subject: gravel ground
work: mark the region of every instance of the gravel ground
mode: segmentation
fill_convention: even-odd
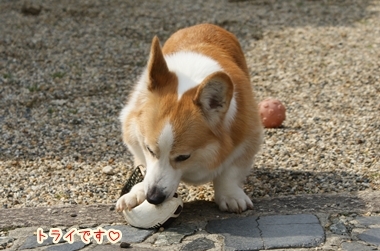
[[[69,204],[115,203],[132,166],[131,157],[122,143],[118,115],[135,80],[145,65],[152,36],[157,34],[163,43],[176,29],[199,23],[208,22],[220,25],[237,35],[243,46],[258,100],[275,96],[287,106],[287,119],[281,128],[266,130],[265,141],[246,184],[246,190],[252,198],[315,193],[337,193],[380,189],[380,1],[372,0],[297,0],[205,1],[201,0],[175,1],[94,0],[38,1],[0,0],[0,203],[3,208],[28,207]],[[211,184],[197,188],[181,185],[179,190],[186,202],[197,199],[212,200],[213,193]]]

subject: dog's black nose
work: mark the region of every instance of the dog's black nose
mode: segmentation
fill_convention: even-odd
[[[149,203],[157,205],[160,204],[165,201],[166,197],[166,195],[156,186],[148,190],[147,196],[147,200]]]

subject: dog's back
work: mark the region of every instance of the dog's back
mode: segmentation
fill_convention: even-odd
[[[173,34],[165,43],[162,49],[164,54],[171,54],[180,51],[193,51],[212,57],[221,64],[225,63],[235,62],[238,67],[248,76],[249,76],[248,70],[243,52],[237,39],[233,34],[215,25],[209,24],[202,24],[194,26],[188,28],[182,29]]]

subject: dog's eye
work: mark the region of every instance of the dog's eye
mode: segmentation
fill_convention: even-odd
[[[147,145],[146,147],[147,149],[154,158],[156,155]]]
[[[181,162],[186,160],[191,156],[189,155],[180,155],[176,157],[175,160],[177,162]]]

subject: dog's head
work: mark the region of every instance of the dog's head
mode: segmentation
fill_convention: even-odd
[[[194,183],[205,181],[211,170],[220,164],[224,151],[229,151],[231,138],[225,136],[226,123],[230,123],[235,111],[233,93],[233,85],[230,78],[217,64],[209,58],[189,53],[181,55],[168,55],[164,57],[157,36],[152,43],[149,59],[144,79],[145,83],[145,89],[138,115],[138,130],[141,136],[138,142],[143,149],[147,167],[147,171],[144,182],[147,199],[151,204],[160,204],[175,193],[182,178]],[[198,61],[194,63],[180,61],[188,59]],[[214,66],[201,60],[209,60]],[[178,69],[183,64],[187,69]],[[203,69],[202,63],[210,69]],[[189,77],[192,73],[194,77]]]

